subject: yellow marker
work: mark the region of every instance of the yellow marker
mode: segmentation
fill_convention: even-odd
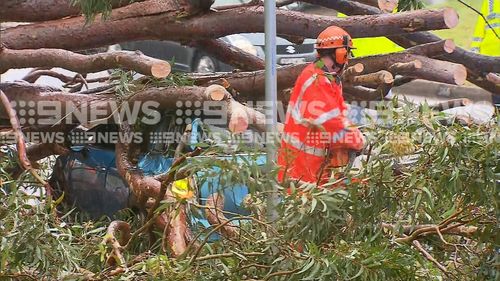
[[[180,199],[189,199],[193,197],[194,195],[193,191],[190,189],[188,177],[184,179],[182,179],[174,181],[172,188],[172,191],[177,198]]]

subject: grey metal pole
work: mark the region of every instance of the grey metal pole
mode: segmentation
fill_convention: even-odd
[[[276,133],[277,119],[277,96],[276,59],[276,5],[275,0],[265,0],[264,6],[265,10],[265,81],[266,113],[266,129],[268,136],[272,136]],[[275,162],[275,148],[273,144],[268,141],[267,145],[267,159],[269,164]]]
[[[266,113],[266,131],[267,135],[266,139],[267,157],[267,164],[270,168],[276,163],[276,149],[274,145],[274,137],[277,131],[277,99],[276,52],[276,0],[264,0],[265,28],[265,81]],[[268,197],[267,208],[267,215],[270,220],[274,220],[277,219],[276,205],[278,204],[279,200],[275,187],[271,187],[272,194]]]

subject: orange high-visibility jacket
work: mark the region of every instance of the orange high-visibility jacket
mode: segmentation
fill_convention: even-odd
[[[352,128],[345,117],[346,106],[342,94],[342,86],[339,79],[323,71],[321,61],[308,65],[300,75],[297,80],[291,96],[288,108],[281,145],[278,154],[278,163],[279,167],[278,180],[282,181],[284,177],[315,183],[321,178],[320,182],[324,182],[330,176],[328,172],[329,168],[342,166],[348,164],[348,150],[360,150],[363,146],[363,136],[357,128]]]

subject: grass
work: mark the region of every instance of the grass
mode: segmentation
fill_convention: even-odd
[[[466,49],[470,49],[470,44],[471,44],[476,22],[478,18],[478,14],[469,8],[462,4],[456,0],[448,0],[441,4],[427,6],[427,8],[435,8],[450,7],[455,9],[459,15],[460,20],[458,24],[454,29],[434,31],[432,32],[444,39],[453,39],[456,44],[457,45]],[[481,10],[482,0],[463,0],[465,2],[479,11]]]

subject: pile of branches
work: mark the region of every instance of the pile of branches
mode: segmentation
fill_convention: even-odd
[[[45,101],[75,104],[100,110],[106,118],[114,112],[111,102],[127,103],[157,101],[161,110],[175,109],[178,101],[204,101],[219,102],[226,105],[230,129],[236,133],[244,131],[251,123],[261,131],[265,131],[264,114],[245,105],[244,101],[261,100],[264,95],[264,62],[259,58],[235,48],[218,38],[235,33],[264,32],[264,12],[261,0],[235,6],[212,8],[213,0],[150,0],[131,3],[124,1],[102,1],[113,8],[106,13],[84,17],[79,9],[62,0],[9,0],[0,2],[0,21],[31,23],[1,30],[0,61],[0,74],[11,69],[33,67],[33,71],[21,81],[0,83],[0,94],[4,110],[0,111],[0,118],[7,119],[12,126],[1,133],[14,133],[23,170],[35,171],[31,163],[48,156],[67,152],[64,145],[42,143],[26,148],[22,133],[38,130],[68,132],[78,124],[59,123],[52,126],[40,126],[36,121],[45,117],[34,114],[35,125],[20,126],[15,112],[9,102]],[[459,48],[450,40],[443,40],[425,31],[456,27],[459,15],[452,9],[418,10],[391,14],[385,13],[377,8],[353,1],[340,0],[302,1],[334,9],[354,17],[336,18],[283,10],[277,12],[277,33],[299,44],[305,38],[314,38],[325,28],[331,25],[343,26],[354,38],[385,36],[407,49],[401,52],[353,59],[343,78],[346,100],[382,100],[398,79],[417,78],[451,84],[461,85],[467,80],[495,94],[499,94],[498,84],[490,79],[490,73],[500,73],[499,59],[475,54]],[[160,230],[165,250],[173,257],[183,257],[195,248],[195,254],[190,260],[196,260],[203,245],[197,245],[188,227],[185,205],[175,205],[156,213],[161,202],[174,200],[171,189],[172,182],[177,176],[175,167],[182,164],[189,155],[179,157],[170,172],[157,176],[147,176],[133,167],[134,150],[125,143],[118,143],[116,147],[117,167],[122,177],[127,181],[140,208],[147,215],[143,226],[132,234],[132,239],[117,239],[114,234],[119,231],[129,235],[130,228],[126,223],[116,222],[109,227],[106,243],[112,245],[114,255],[119,262],[118,271],[123,270],[125,262],[122,251],[134,237],[144,232],[151,233],[153,228]],[[135,52],[123,51],[85,55],[77,51],[111,45],[129,41],[146,39],[175,41],[201,47],[216,58],[241,70],[230,73],[200,74],[187,74],[187,79],[194,85],[184,86],[168,82],[172,76],[170,63]],[[471,228],[461,231],[456,219],[448,219],[437,225],[415,230],[408,228],[397,242],[412,244],[424,252],[415,242],[417,238],[432,233],[471,233]],[[126,96],[116,94],[122,91],[114,76],[94,80],[86,79],[87,74],[116,68],[130,70],[153,78],[142,78],[131,81]],[[285,90],[290,89],[306,64],[300,64],[278,68],[278,87],[280,99],[285,103],[289,100]],[[206,214],[214,227],[230,239],[237,235],[233,224],[215,209],[220,209],[214,194]],[[34,83],[42,76],[52,76],[64,82],[69,90],[57,89]],[[72,78],[53,71],[55,66],[79,73]],[[109,86],[81,90],[91,82],[109,82]],[[39,176],[35,176],[51,195],[51,186]],[[121,131],[126,135],[132,129],[125,123],[121,123]],[[270,277],[297,273],[293,272],[276,272]],[[97,120],[87,120],[87,126]],[[395,229],[392,224],[384,228]]]

